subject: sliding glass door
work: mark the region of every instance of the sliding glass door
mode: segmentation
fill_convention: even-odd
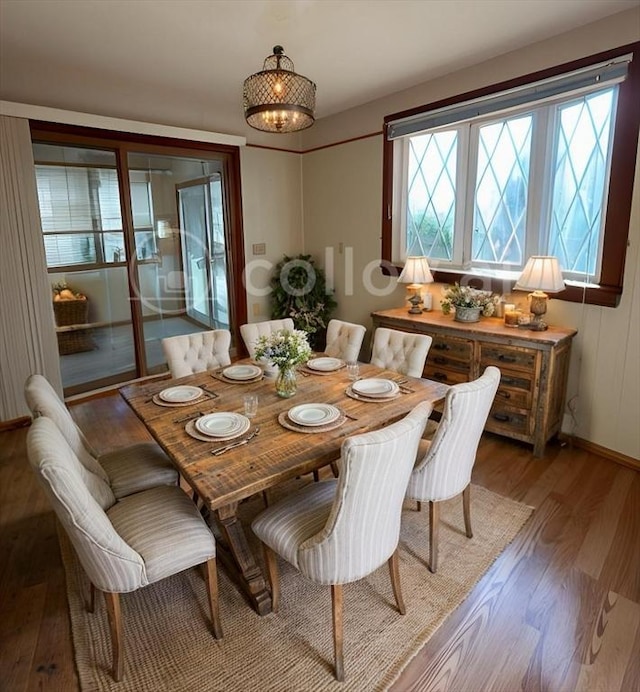
[[[179,211],[181,227],[184,231],[185,251],[183,255],[183,263],[187,301],[187,314],[193,319],[212,328],[229,328],[229,314],[226,263],[226,246],[224,230],[220,175],[216,175],[204,180],[197,180],[178,186]]]
[[[230,328],[236,342],[239,325],[246,320],[246,296],[238,280],[244,264],[239,198],[239,157],[208,152],[98,140],[89,147],[73,143],[74,136],[53,135],[54,142],[43,141],[51,135],[33,132],[36,174],[45,249],[56,319],[64,389],[67,395],[167,370],[160,342],[165,337],[216,328]],[[70,307],[88,308],[85,315]],[[65,283],[73,294],[63,293]]]

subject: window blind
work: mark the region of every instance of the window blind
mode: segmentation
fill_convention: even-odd
[[[568,94],[605,86],[624,81],[633,55],[629,54],[606,63],[601,63],[568,73],[475,99],[469,100],[388,122],[387,139],[392,140],[442,126],[469,120],[485,115],[532,103],[548,100]]]

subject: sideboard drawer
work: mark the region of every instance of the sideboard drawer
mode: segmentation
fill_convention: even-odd
[[[427,364],[424,370],[424,378],[437,381],[451,385],[469,381],[468,372],[458,369],[448,368],[427,363]]]
[[[432,344],[430,348],[429,356],[434,359],[442,357],[452,360],[456,360],[464,362],[467,366],[471,359],[473,350],[473,345],[472,341],[450,337],[434,336]]]
[[[486,425],[486,429],[490,431],[504,434],[509,432],[525,436],[530,435],[530,416],[525,413],[517,412],[503,406],[498,401],[491,409]]]
[[[485,367],[489,365],[493,365],[502,368],[517,369],[529,372],[533,371],[535,364],[537,352],[532,349],[483,343],[481,346],[480,359],[481,366]]]

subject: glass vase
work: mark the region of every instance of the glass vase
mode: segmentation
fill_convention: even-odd
[[[281,397],[286,398],[290,398],[296,393],[297,387],[297,379],[295,367],[291,366],[281,366],[278,373],[275,384],[276,393]]]

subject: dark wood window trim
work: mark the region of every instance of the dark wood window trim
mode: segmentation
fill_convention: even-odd
[[[240,165],[240,152],[237,146],[226,145],[139,134],[31,120],[30,124],[32,141],[111,149],[115,151],[118,163],[123,163],[127,153],[131,152],[193,157],[201,154],[214,154],[221,159],[226,183],[225,193],[228,197],[225,222],[230,259],[227,267],[231,295],[230,306],[230,325],[235,345],[243,344],[239,330],[240,325],[247,322],[247,297],[242,278],[245,264]],[[128,168],[119,166],[121,172],[120,187],[124,224],[133,228],[130,205],[128,199],[128,178],[124,173]],[[142,322],[140,305],[132,311],[132,321],[137,340],[142,343]],[[144,360],[136,364],[141,375],[147,374],[144,353],[136,355]],[[128,274],[131,288],[135,288],[138,273],[133,268]],[[129,247],[128,256],[135,257],[134,247]],[[138,295],[134,289],[131,295]]]
[[[601,277],[598,286],[569,286],[561,293],[553,295],[555,299],[613,307],[618,305],[623,288],[623,279],[630,220],[640,120],[640,41],[584,58],[401,112],[385,116],[384,121],[381,267],[384,274],[391,275],[401,272],[392,262],[393,156],[393,142],[386,138],[389,122],[464,101],[481,97],[581,68],[633,52],[634,59],[629,66],[628,76],[619,89],[605,225]],[[515,283],[473,273],[478,283],[502,293]],[[462,272],[436,271],[433,278],[438,282],[451,283],[471,276]]]

